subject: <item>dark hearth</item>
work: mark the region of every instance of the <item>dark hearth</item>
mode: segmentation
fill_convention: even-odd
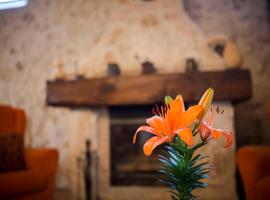
[[[151,116],[152,106],[125,106],[119,107],[110,107],[110,116],[111,124],[110,122],[111,144],[110,148],[111,150],[111,184],[114,185],[161,185],[157,180],[160,175],[157,171],[158,169],[158,162],[157,157],[153,156],[146,158],[141,149],[146,140],[152,135],[144,133],[139,135],[139,139],[136,144],[132,145],[132,140],[133,134],[139,126],[145,123],[145,119]],[[157,153],[158,149],[154,151]]]

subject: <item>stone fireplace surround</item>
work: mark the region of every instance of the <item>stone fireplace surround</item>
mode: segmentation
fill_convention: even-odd
[[[163,85],[162,79],[166,78],[167,82],[167,86],[170,90],[163,89],[159,91],[153,87],[147,92],[156,98],[149,98],[143,96],[133,95],[141,92],[141,85],[131,81],[128,83],[120,81],[125,77],[110,77],[91,80],[92,79],[67,81],[63,80],[49,81],[47,87],[47,104],[56,106],[80,107],[81,112],[86,113],[92,119],[91,123],[85,121],[79,129],[83,132],[73,138],[70,146],[71,152],[71,163],[73,167],[76,166],[76,159],[83,154],[85,141],[89,137],[92,143],[92,149],[94,156],[92,173],[93,175],[94,195],[106,200],[116,200],[148,199],[146,200],[170,199],[167,188],[146,186],[115,186],[111,185],[111,177],[110,136],[110,119],[107,107],[112,104],[125,105],[135,98],[140,102],[137,106],[155,102],[161,102],[163,96],[168,95],[174,96],[181,91],[184,96],[188,96],[187,100],[195,102],[206,88],[212,86],[218,91],[216,96],[218,101],[215,101],[214,106],[219,106],[225,110],[221,120],[216,121],[216,126],[225,129],[234,131],[234,110],[230,98],[230,94],[234,102],[250,97],[251,93],[250,86],[251,81],[249,72],[246,70],[232,70],[234,71],[214,72],[193,72],[196,76],[189,74],[176,74],[172,76],[171,74],[157,75],[142,75],[134,77],[140,83],[144,80],[150,80],[157,76],[159,80],[157,85]],[[209,186],[207,190],[197,190],[195,194],[200,196],[204,199],[237,199],[235,184],[235,142],[233,147],[229,149],[222,148],[222,141],[209,143],[202,151],[209,156],[209,161],[214,168],[210,174]],[[109,99],[98,106],[95,105],[95,96],[89,99],[89,87],[94,91],[98,91],[103,82],[108,83],[107,78],[115,89],[105,92],[100,90],[100,94]],[[78,198],[78,193],[84,195],[83,178],[82,174],[78,175],[75,168],[71,172],[71,185],[73,192],[74,198]],[[197,83],[183,88],[182,79],[175,79],[174,76],[185,77],[189,77],[191,83],[196,77]],[[129,98],[115,100],[114,96],[120,92],[127,92],[133,88]],[[211,74],[215,74],[215,78],[211,78]],[[121,87],[125,87],[127,91],[123,91]],[[78,188],[78,180],[82,183]],[[88,110],[87,105],[93,109]],[[95,84],[100,80],[101,84]],[[160,95],[153,95],[156,93],[160,93]]]

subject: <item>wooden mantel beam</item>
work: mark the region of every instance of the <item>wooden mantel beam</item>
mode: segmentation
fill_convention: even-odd
[[[229,101],[236,102],[250,98],[252,94],[251,78],[249,70],[243,69],[233,69],[235,70],[217,71],[180,73],[172,74],[162,74],[144,75],[128,77],[123,76],[67,81],[62,80],[50,81],[47,82],[47,104],[54,106],[66,106],[70,107],[87,106],[107,106],[130,105],[143,105],[152,104],[163,101],[165,95],[169,95],[173,97],[181,93],[186,101],[197,101],[208,87],[213,87],[215,90],[215,95],[214,99],[220,101]]]

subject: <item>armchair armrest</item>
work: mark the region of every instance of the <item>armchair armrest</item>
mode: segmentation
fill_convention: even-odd
[[[25,151],[26,162],[27,164],[27,168],[37,170],[41,172],[45,175],[50,177],[50,176],[54,177],[55,171],[56,173],[58,158],[58,151],[54,149],[30,149],[26,148]]]
[[[237,161],[240,174],[242,178],[247,198],[247,199],[251,200],[252,199],[256,199],[256,187],[255,187],[259,180],[260,180],[268,176],[270,176],[270,147],[264,146],[257,147],[253,146],[248,146],[250,147],[244,147],[240,149],[237,153]]]
[[[42,192],[33,196],[33,199],[53,199],[54,183],[54,179],[57,167],[58,159],[58,151],[54,149],[41,149],[43,148],[35,149],[29,149],[25,148],[25,154],[27,166],[28,169],[37,171],[45,176],[47,180],[47,189]]]

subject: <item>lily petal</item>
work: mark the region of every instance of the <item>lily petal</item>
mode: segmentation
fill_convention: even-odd
[[[228,147],[232,145],[233,141],[233,136],[232,132],[226,131],[220,129],[216,129],[212,128],[211,132],[211,136],[216,139],[220,138],[223,134],[223,136],[225,140],[225,142],[224,147]]]
[[[193,145],[193,139],[192,132],[190,128],[183,128],[185,129],[180,129],[178,133],[177,133],[178,135],[181,139],[183,141],[188,145],[190,146]]]
[[[231,146],[233,142],[233,133],[232,132],[224,131],[224,132],[223,136],[224,134],[225,143],[224,147],[226,148]]]
[[[154,116],[152,117],[147,119],[146,122],[149,126],[153,128],[158,135],[162,135],[165,131],[165,126],[164,119],[162,117],[158,116]]]
[[[177,127],[187,127],[191,125],[197,118],[199,114],[203,111],[203,106],[199,105],[194,106],[189,107],[189,109],[182,114],[180,118],[176,119],[177,120],[176,125],[177,123]]]
[[[211,131],[208,126],[204,121],[201,121],[199,124],[198,128],[199,130],[200,135],[203,140],[205,140],[209,139],[209,138]]]
[[[223,135],[224,139],[225,139],[225,143],[224,147],[228,147],[232,145],[233,141],[233,133],[231,132],[220,129],[217,129],[204,122],[201,122],[199,126],[200,133],[202,138],[205,136],[209,137],[204,133],[210,132],[211,136],[211,138],[218,139]]]
[[[209,126],[211,132],[211,136],[215,139],[217,139],[221,137],[222,135],[222,133],[223,135],[225,131],[223,130],[214,128]]]
[[[152,152],[156,147],[165,142],[168,140],[168,137],[164,136],[166,137],[161,137],[153,136],[155,137],[151,137],[149,140],[148,139],[144,145],[144,153],[146,156],[150,156],[152,153]]]
[[[175,100],[171,101],[169,105],[169,109],[165,118],[166,123],[167,123],[170,128],[170,130],[173,130],[177,124],[176,125],[176,120],[182,115],[185,110],[184,103],[183,99],[181,95],[178,95]]]
[[[181,95],[178,95],[170,104],[170,111],[172,111],[177,115],[179,115],[176,117],[180,117],[178,116],[185,111],[184,101]]]
[[[133,137],[133,145],[136,141],[137,135],[140,131],[144,131],[149,132],[155,135],[159,135],[156,131],[156,130],[149,126],[142,126],[138,128]]]
[[[200,115],[200,116],[198,117],[200,121],[208,111],[209,108],[212,102],[214,94],[214,90],[212,88],[208,88],[210,89],[207,89],[203,96],[201,98],[198,105],[202,105],[204,109],[204,110]]]

